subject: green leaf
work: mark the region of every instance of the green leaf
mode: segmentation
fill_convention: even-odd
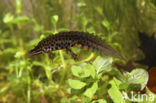
[[[34,66],[42,66],[40,67],[46,68],[46,65],[42,63],[37,61],[33,61],[32,64]]]
[[[72,69],[72,74],[77,77],[80,77],[80,73],[82,72],[82,68],[79,66],[72,66],[71,71]]]
[[[102,23],[102,25],[108,29],[109,31],[111,27],[111,26],[109,22],[107,20],[103,20]]]
[[[83,68],[85,75],[84,73],[83,77],[89,77],[91,75],[94,79],[96,74],[95,69],[92,65],[88,64]]]
[[[19,16],[17,17],[13,20],[14,25],[15,24],[22,23],[26,23],[30,21],[28,17],[26,16]]]
[[[149,76],[147,71],[143,69],[137,68],[138,69],[134,69],[129,75],[129,79],[128,77],[127,83],[136,84],[140,84],[141,85],[141,89],[144,89],[148,81]]]
[[[107,103],[107,101],[103,99],[99,99],[98,102],[99,103]]]
[[[84,95],[90,98],[94,97],[93,96],[96,92],[98,88],[98,82],[96,82],[90,87],[92,88],[88,88],[85,92]]]
[[[56,26],[57,23],[59,18],[58,15],[53,15],[55,16],[51,16],[51,23]]]
[[[123,96],[121,92],[119,90],[117,86],[115,81],[113,80],[110,81],[111,87],[108,91],[108,93],[113,101],[115,103],[125,103],[124,99],[123,101]]]
[[[126,81],[127,83],[127,77],[124,76],[119,69],[113,67],[111,71],[110,70],[109,74],[114,76],[115,77],[119,80],[123,82],[125,82]]]
[[[92,65],[88,64],[83,67],[85,68],[82,68],[78,66],[72,66],[72,71],[73,75],[77,77],[84,78],[91,76],[94,78],[95,78],[95,73],[96,75],[95,70],[95,69]]]
[[[93,66],[92,66],[89,64],[87,64],[87,66],[86,64],[82,70],[82,72],[80,76],[83,78],[91,76],[94,78],[95,76],[95,72]]]
[[[3,21],[4,23],[9,24],[7,23],[12,23],[13,19],[14,21],[14,16],[10,13],[8,13],[4,16]]]
[[[71,103],[69,99],[64,97],[64,98],[61,99],[61,103]]]
[[[93,103],[106,103],[108,102],[104,99],[100,99],[98,100],[91,102]]]
[[[4,54],[10,54],[18,52],[17,51],[17,49],[15,48],[7,48],[2,52],[4,56]]]
[[[17,51],[15,55],[14,56],[14,57],[19,59],[21,57],[25,54],[24,53],[23,51]]]
[[[87,27],[87,32],[92,33],[96,33],[94,28],[93,27],[89,27],[88,29]]]
[[[19,14],[21,13],[22,3],[23,0],[15,0],[16,6],[16,13]]]
[[[37,20],[33,18],[32,21],[34,24],[33,29],[35,30],[33,31],[40,32],[43,28],[43,26],[38,24]],[[43,31],[43,33],[44,33],[44,32]]]
[[[87,5],[83,2],[79,2],[78,4],[77,2],[77,6],[81,8],[81,7],[85,7]]]
[[[68,82],[71,88],[76,89],[80,89],[82,88],[87,84],[78,80],[75,80],[69,79]]]
[[[94,60],[93,64],[96,68],[97,74],[102,71],[110,71],[111,69],[111,67],[113,60],[111,57],[101,58],[102,57],[97,57],[95,61]]]

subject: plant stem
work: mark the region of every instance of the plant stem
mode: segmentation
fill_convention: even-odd
[[[66,68],[65,70],[66,66],[65,61],[64,62],[64,57],[62,51],[63,50],[59,50],[60,55],[63,66],[63,70],[62,77],[60,81],[60,84],[62,84],[64,80],[66,73]]]
[[[28,76],[27,78],[28,84],[27,97],[27,103],[30,103],[31,97],[31,89],[30,85],[31,79],[29,75]]]
[[[64,70],[66,67],[66,63],[65,65],[64,57],[62,51],[63,50],[59,50],[60,55],[63,66]]]
[[[85,59],[75,63],[73,64],[77,64],[89,61],[94,57],[94,53],[91,53],[89,57]]]

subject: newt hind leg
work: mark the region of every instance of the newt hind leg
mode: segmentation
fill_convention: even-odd
[[[66,48],[66,50],[68,53],[69,51],[71,55],[74,60],[78,60],[78,58],[76,54],[72,52],[72,50],[70,48]]]

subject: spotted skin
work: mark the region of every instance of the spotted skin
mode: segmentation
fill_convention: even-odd
[[[107,43],[98,37],[93,35],[94,34],[90,34],[87,32],[71,31],[67,32],[60,32],[54,35],[50,35],[46,38],[40,41],[36,47],[30,51],[30,55],[32,55],[32,56],[44,53],[48,53],[50,58],[52,59],[53,58],[51,52],[52,51],[63,49],[65,49],[70,52],[73,58],[76,59],[77,55],[72,52],[70,48],[74,46],[76,46],[83,49],[87,50],[91,50],[96,52],[100,52],[98,53],[106,55],[111,55],[120,58],[122,58],[119,54],[108,45],[107,44]]]

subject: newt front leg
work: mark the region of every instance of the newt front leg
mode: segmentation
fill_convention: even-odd
[[[75,53],[74,54],[70,48],[66,48],[66,50],[68,53],[69,51],[71,55],[74,60],[78,60],[77,55]]]
[[[49,57],[52,61],[53,59],[53,57],[51,52],[48,52]]]

